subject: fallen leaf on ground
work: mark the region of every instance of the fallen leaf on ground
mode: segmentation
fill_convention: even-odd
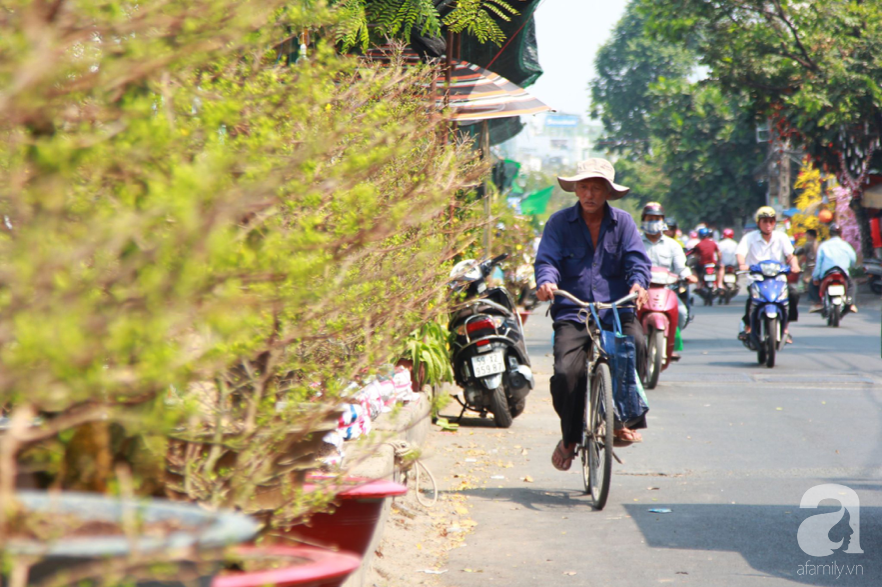
[[[533,478],[532,477],[528,475],[523,478],[523,481],[530,483],[534,482]]]
[[[573,576],[577,574],[575,571],[566,571],[562,573],[564,574],[562,575]]]

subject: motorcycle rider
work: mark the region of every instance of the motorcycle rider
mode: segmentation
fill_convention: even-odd
[[[706,265],[712,264],[715,268],[715,286],[717,290],[722,289],[722,273],[720,265],[720,254],[719,247],[713,239],[711,232],[708,228],[703,227],[698,230],[699,241],[694,247],[692,252],[698,256],[698,267],[703,270]],[[699,288],[703,288],[707,285],[700,281]]]
[[[797,273],[801,271],[796,257],[794,253],[794,247],[785,233],[775,230],[777,215],[774,209],[769,206],[762,206],[756,211],[755,218],[758,230],[745,234],[738,245],[736,253],[739,269],[746,272],[749,267],[761,261],[772,260],[790,265],[791,271]],[[788,322],[796,322],[798,318],[798,310],[799,292],[793,284],[788,284],[789,307],[788,312],[789,318]],[[748,294],[744,315],[742,319],[742,329],[738,336],[739,340],[747,340],[747,336],[750,332],[750,325],[749,316],[751,299]],[[792,336],[785,329],[783,338],[789,343],[793,342]]]
[[[678,244],[683,248],[683,244],[677,237],[678,224],[676,219],[672,217],[666,217],[665,220],[666,227],[662,234],[674,240]]]
[[[659,202],[649,202],[644,207],[641,215],[644,247],[653,266],[662,267],[672,272],[690,283],[696,283],[698,279],[686,264],[686,257],[682,247],[677,241],[663,233],[666,225],[664,208]],[[678,326],[683,331],[688,321],[689,311],[683,300],[678,295]]]
[[[578,164],[576,176],[558,178],[561,189],[575,193],[579,201],[572,207],[555,212],[546,223],[535,263],[537,297],[542,301],[552,300],[558,286],[586,301],[610,302],[632,293],[638,293],[637,304],[641,308],[648,298],[650,263],[643,246],[636,224],[627,212],[610,206],[608,200],[619,199],[629,193],[629,188],[614,183],[615,171],[611,163],[603,159],[589,159]],[[580,319],[577,306],[556,301],[551,307],[554,333],[554,372],[550,384],[554,407],[560,419],[562,437],[552,454],[552,465],[559,470],[569,470],[575,455],[575,449],[582,436],[585,391],[587,383],[585,350],[590,340],[586,324]],[[632,336],[635,342],[637,371],[641,380],[645,375],[646,344],[642,327],[632,311],[622,311],[623,334]],[[617,441],[626,443],[643,441],[641,435],[633,429],[625,427],[614,431]],[[599,316],[608,329],[613,319],[609,310]],[[644,422],[631,423],[634,428],[646,427]]]
[[[812,275],[813,285],[818,286],[825,273],[831,269],[837,267],[843,270],[847,283],[846,297],[850,303],[849,312],[857,313],[857,308],[854,302],[854,283],[848,271],[856,262],[856,253],[853,247],[841,238],[841,228],[838,224],[834,223],[829,226],[830,238],[818,246],[815,265]],[[816,303],[809,312],[820,312],[823,307],[821,303]]]
[[[718,244],[720,255],[720,260],[723,268],[730,267],[737,267],[736,251],[738,244],[734,239],[734,230],[731,228],[725,228],[722,233],[723,238]]]

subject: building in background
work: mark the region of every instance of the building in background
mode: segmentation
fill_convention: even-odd
[[[605,153],[594,148],[602,132],[602,127],[598,124],[590,124],[580,115],[557,112],[540,114],[521,119],[527,124],[518,135],[498,146],[498,151],[501,156],[519,161],[526,171],[545,172],[553,175],[572,167],[579,161],[593,157],[605,157]]]

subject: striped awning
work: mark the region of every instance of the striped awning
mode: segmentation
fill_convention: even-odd
[[[483,120],[533,114],[553,110],[520,87],[499,75],[473,64],[461,61],[454,61],[449,92],[449,104],[452,119],[460,122]],[[437,82],[439,96],[438,100],[442,103],[446,82],[445,78],[440,78]]]
[[[453,60],[449,93],[449,101],[450,119],[463,123],[533,114],[553,110],[548,106],[523,89],[500,75],[468,62]],[[388,46],[382,46],[369,49],[364,57],[387,66],[396,60],[396,50]],[[441,107],[447,105],[447,86],[446,75],[441,75],[435,80],[436,103]],[[420,56],[410,48],[398,51],[398,57],[405,65],[420,63]]]

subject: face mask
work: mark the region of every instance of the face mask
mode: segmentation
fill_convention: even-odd
[[[653,235],[661,233],[666,227],[665,221],[661,220],[656,220],[652,221],[643,221],[642,228],[645,233]]]

